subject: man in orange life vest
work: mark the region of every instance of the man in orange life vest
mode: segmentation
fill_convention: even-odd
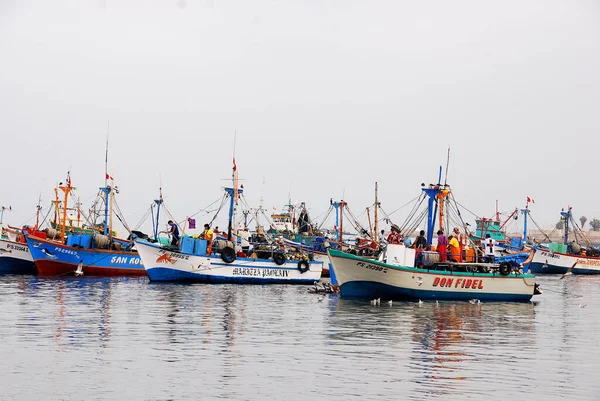
[[[465,233],[461,233],[458,228],[459,227],[455,227],[453,230],[453,234],[457,239],[459,244],[460,252],[458,256],[459,256],[459,262],[462,262],[463,252],[465,248],[467,245],[467,236]]]
[[[450,236],[449,237],[449,244],[448,242],[449,256],[450,260],[454,261],[455,262],[461,262],[462,260],[460,256],[460,249],[458,241],[456,237],[452,235]]]

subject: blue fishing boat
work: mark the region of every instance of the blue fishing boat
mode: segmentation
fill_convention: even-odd
[[[73,189],[69,174],[65,184],[61,183],[55,192],[62,191],[64,195],[62,212],[63,216],[59,236],[56,241],[41,238],[33,233],[25,236],[39,275],[52,276],[77,275],[108,276],[145,276],[146,273],[141,263],[141,259],[133,247],[133,241],[116,238],[112,226],[112,218],[114,206],[114,197],[116,190],[112,176],[110,186],[108,182],[109,175],[106,173],[105,186],[100,188],[100,195],[104,205],[104,220],[101,226],[103,231],[85,230],[78,233],[70,232],[67,236],[66,217],[69,194]]]

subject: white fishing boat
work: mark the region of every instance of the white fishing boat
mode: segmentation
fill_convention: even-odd
[[[35,233],[45,238],[46,233],[38,231],[39,216],[42,207],[38,204],[37,209],[35,227],[30,227],[26,226],[22,229],[10,226],[6,227],[3,226],[3,214],[5,210],[11,210],[11,207],[8,208],[2,207],[0,211],[0,274],[4,273],[13,274],[36,274],[37,272],[33,257],[28,247],[25,237],[24,231],[28,233]]]
[[[6,233],[0,240],[0,273],[21,274],[35,274],[36,270],[32,256],[22,234],[12,233],[5,231]]]
[[[388,245],[386,261],[373,260],[329,249],[329,256],[341,296],[345,298],[358,298],[459,300],[477,299],[481,301],[528,301],[538,292],[534,275],[524,274],[518,269],[512,269],[509,264],[497,265],[485,263],[461,263],[449,262],[425,268],[414,268],[415,251],[402,245]]]
[[[305,253],[298,258],[291,258],[280,248],[268,246],[269,252],[260,254],[268,257],[258,257],[258,252],[252,251],[250,258],[244,253],[234,237],[232,227],[236,226],[234,219],[238,199],[244,190],[238,187],[237,170],[234,157],[232,188],[224,188],[229,200],[229,220],[226,240],[217,240],[188,237],[183,237],[177,246],[155,244],[148,239],[134,238],[135,246],[151,281],[196,282],[210,283],[269,284],[279,283],[302,284],[312,284],[320,279],[323,268],[323,261],[311,261]],[[155,241],[157,236],[155,229]]]
[[[267,284],[285,283],[290,284],[311,284],[320,279],[322,271],[323,263],[315,261],[286,259],[284,253],[277,253],[273,259],[263,259],[243,257],[237,257],[233,243],[229,243],[216,254],[206,254],[206,240],[197,240],[194,252],[184,252],[180,250],[174,250],[145,240],[135,239],[135,245],[147,273],[151,281],[197,282],[210,283]],[[204,251],[196,251],[201,247]]]
[[[578,228],[572,216],[572,210],[570,207],[566,212],[562,210],[561,214],[564,224],[563,244],[551,243],[548,249],[537,248],[530,266],[531,272],[538,274],[566,274],[568,271],[574,274],[589,275],[600,274],[600,258],[597,254],[597,250],[591,247],[591,242],[584,237],[580,230],[579,236],[586,241],[589,247],[586,252],[577,241],[569,242],[569,228]],[[577,239],[577,229],[572,230]]]
[[[402,235],[402,227],[409,227],[408,231],[421,224],[420,220],[426,216],[426,228],[410,249],[402,243],[389,241],[385,249],[377,258],[358,256],[331,249],[328,252],[331,263],[332,273],[342,297],[357,297],[361,298],[463,300],[477,299],[481,301],[529,301],[533,295],[539,292],[534,276],[523,272],[527,259],[521,264],[514,261],[504,261],[500,263],[481,262],[474,256],[463,262],[458,241],[453,237],[454,246],[451,241],[447,249],[440,246],[438,250],[430,249],[433,233],[437,232],[441,235],[450,224],[444,218],[448,213],[447,201],[451,196],[450,186],[445,183],[441,185],[441,167],[437,184],[422,185],[422,196],[418,203],[424,203],[427,198],[427,209],[424,214],[414,208],[407,222],[398,226]],[[439,209],[439,222],[436,228],[436,216]]]

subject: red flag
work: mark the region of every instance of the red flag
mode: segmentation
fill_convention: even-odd
[[[531,202],[531,203],[535,203],[533,199],[529,197],[527,197],[527,201],[528,203]]]
[[[113,180],[115,179],[107,173],[106,174],[106,179]]]

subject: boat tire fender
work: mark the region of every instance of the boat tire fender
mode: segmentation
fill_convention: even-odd
[[[273,254],[273,259],[275,263],[275,264],[279,265],[279,266],[284,264],[286,260],[286,258],[284,254],[280,252]]]
[[[304,273],[308,271],[309,269],[309,265],[308,261],[304,260],[300,260],[298,263],[297,267],[300,272],[300,273]]]
[[[226,247],[221,250],[221,256],[222,260],[226,263],[231,263],[235,261],[236,259],[236,253],[234,249],[230,247]]]
[[[506,276],[510,274],[512,270],[512,267],[510,263],[506,262],[502,262],[499,266],[499,271],[501,275]]]

